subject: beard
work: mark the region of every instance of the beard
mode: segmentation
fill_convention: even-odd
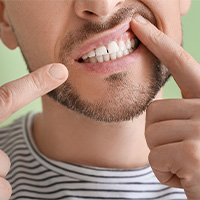
[[[92,102],[83,99],[79,93],[73,85],[70,80],[69,80],[59,87],[48,93],[48,96],[52,98],[60,104],[69,109],[87,117],[93,120],[109,123],[114,123],[132,120],[142,114],[147,108],[149,104],[155,97],[159,91],[169,78],[170,74],[165,66],[156,58],[155,59],[151,66],[153,70],[152,76],[143,84],[135,84],[128,76],[128,72],[123,72],[115,74],[110,75],[104,79],[104,83],[108,86],[101,98]]]
[[[48,96],[52,98],[60,104],[72,110],[89,118],[97,121],[111,123],[116,122],[129,121],[142,114],[146,109],[149,104],[155,97],[158,92],[168,79],[170,74],[165,66],[152,54],[151,70],[152,69],[151,77],[146,78],[146,83],[140,84],[135,83],[129,78],[128,71],[110,75],[104,79],[104,84],[106,84],[106,89],[103,94],[99,99],[92,102],[82,98],[70,79],[70,78],[62,85],[48,94]],[[80,28],[73,32],[69,32],[64,39],[60,50],[59,61],[67,66],[70,66],[70,62],[65,58],[70,58],[71,50],[74,46],[78,46],[88,38],[93,35],[107,30],[133,17],[133,13],[142,15],[154,24],[156,25],[156,19],[149,9],[142,4],[138,2],[138,5],[131,6],[119,9],[120,10],[107,21],[109,22],[102,24],[89,22],[85,24]]]
[[[102,96],[92,102],[88,99],[84,99],[77,90],[69,76],[67,81],[59,87],[48,93],[47,95],[60,104],[69,109],[87,117],[93,120],[109,123],[127,121],[134,119],[143,113],[149,104],[155,97],[161,88],[166,82],[170,76],[170,74],[165,66],[151,53],[152,63],[148,63],[151,68],[151,75],[146,80],[146,82],[141,84],[132,82],[134,81],[129,78],[128,72],[123,72],[107,76],[104,80],[106,88]],[[60,48],[58,61],[66,66],[73,68],[71,61],[73,60],[71,55],[73,50],[78,50],[79,45],[89,38],[94,35],[110,29],[130,19],[135,15],[139,14],[146,18],[156,26],[156,19],[149,9],[139,2],[137,6],[131,6],[119,9],[117,13],[112,16],[106,23],[88,22],[81,27],[72,32],[68,32],[63,40]],[[28,65],[27,61],[22,51],[25,60]],[[31,71],[30,67],[27,68]]]

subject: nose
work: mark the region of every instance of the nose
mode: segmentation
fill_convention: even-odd
[[[102,21],[109,17],[110,15],[118,10],[120,5],[124,3],[125,0],[75,0],[74,7],[76,15],[81,18],[85,20],[95,21],[100,20]]]

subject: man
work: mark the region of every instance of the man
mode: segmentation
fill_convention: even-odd
[[[0,0],[0,34],[2,42],[9,48],[14,50],[18,45],[21,49],[31,74],[25,77],[2,86],[0,92],[0,121],[3,121],[14,112],[32,100],[47,93],[42,99],[43,105],[43,113],[31,113],[0,130],[0,147],[9,157],[11,161],[11,168],[9,172],[9,159],[1,152],[1,170],[0,199],[8,199],[11,194],[9,183],[13,186],[11,199],[184,199],[196,200],[200,198],[200,131],[199,127],[200,117],[200,88],[200,71],[199,64],[187,53],[180,46],[182,42],[181,21],[180,16],[186,14],[190,6],[191,0],[70,0],[34,1]],[[174,78],[182,91],[183,99],[175,100],[159,100],[162,96],[161,88],[171,74]],[[158,101],[151,103],[154,98]]]

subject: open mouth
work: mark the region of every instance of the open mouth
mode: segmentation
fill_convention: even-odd
[[[112,41],[106,45],[98,47],[92,50],[85,54],[80,58],[78,60],[79,63],[101,63],[106,62],[113,61],[128,55],[132,53],[138,48],[141,43],[137,37],[131,32],[133,31],[127,31],[115,41]]]

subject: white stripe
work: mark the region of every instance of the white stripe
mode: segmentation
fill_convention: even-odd
[[[26,200],[30,198],[39,199],[61,199],[61,197],[65,196],[63,199],[77,200],[76,196],[80,197],[79,199],[86,197],[90,197],[90,199],[95,199],[96,196],[100,199],[108,198],[106,199],[118,198],[122,200],[126,198],[133,199],[156,199],[169,200],[176,199],[178,200],[183,199],[187,199],[182,190],[168,187],[160,184],[153,173],[150,167],[148,167],[138,170],[110,170],[99,168],[88,167],[64,163],[53,161],[43,156],[39,152],[35,152],[31,145],[34,145],[33,140],[29,143],[25,130],[26,130],[25,118],[22,118],[14,125],[8,128],[0,129],[0,135],[1,141],[4,141],[0,147],[4,146],[3,150],[7,150],[13,164],[7,178],[12,183],[13,191],[13,196],[10,198],[14,200],[26,195],[26,198],[19,198],[21,200]],[[34,115],[32,113],[28,118],[29,137],[31,136],[30,129]],[[139,177],[130,178],[127,176],[137,176]],[[21,131],[14,129],[21,127]],[[93,177],[91,176],[99,176],[99,178]],[[87,182],[81,182],[82,180]],[[70,198],[65,197],[70,196]]]

